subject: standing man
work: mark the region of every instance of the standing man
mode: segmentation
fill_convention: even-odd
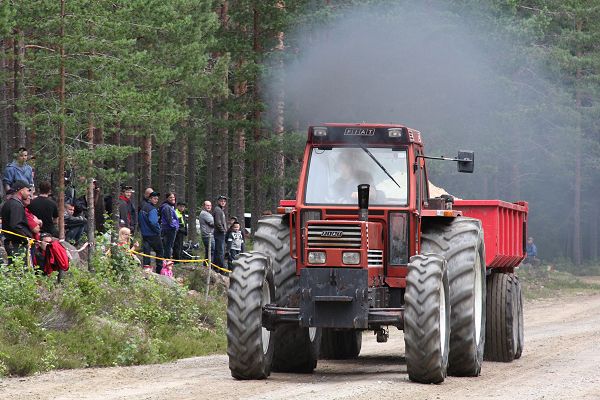
[[[41,233],[48,233],[54,237],[58,237],[57,221],[59,216],[57,204],[54,200],[50,198],[51,189],[51,185],[48,181],[44,181],[39,184],[39,194],[36,198],[32,200],[28,208],[34,215],[42,221]]]
[[[32,190],[34,185],[33,178],[33,169],[27,162],[28,156],[28,152],[26,148],[20,147],[16,154],[15,160],[7,165],[4,171],[4,174],[2,179],[5,192],[6,193],[11,189],[15,190],[13,186],[18,180],[25,182]]]
[[[26,181],[18,180],[13,182],[11,188],[13,195],[5,202],[0,211],[2,219],[3,229],[10,231],[25,237],[32,238],[33,234],[29,227],[24,206],[25,199],[29,199],[31,192],[31,187]],[[15,256],[26,253],[28,242],[25,238],[6,233],[4,243],[10,264]]]
[[[157,207],[159,199],[159,192],[152,191],[148,194],[148,198],[143,200],[139,215],[139,225],[142,238],[142,253],[149,254],[152,250],[156,253],[156,257],[163,258],[164,251],[161,236],[161,228],[159,220],[159,215]],[[143,255],[143,268],[151,268],[150,264],[151,262],[149,257]],[[162,267],[162,261],[156,260],[156,274],[160,274]]]
[[[177,231],[179,227],[179,223],[175,211],[176,198],[175,193],[166,193],[166,200],[161,204],[160,209],[161,231],[163,246],[164,257],[171,260],[173,253],[173,247]]]
[[[183,246],[184,236],[187,236],[187,225],[185,219],[185,214],[186,202],[178,201],[175,211],[179,223],[179,227],[176,236],[173,248],[173,258],[178,260],[182,259],[182,252]]]
[[[205,249],[205,259],[209,258],[208,254],[209,244],[210,242],[211,254],[211,260],[215,261],[215,252],[214,229],[214,218],[211,212],[212,210],[212,203],[206,199],[203,204],[203,208],[201,212],[199,217],[200,223],[200,230],[202,239]]]
[[[228,229],[227,225],[227,221],[224,210],[226,206],[227,200],[227,196],[220,195],[217,200],[217,205],[214,210],[213,217],[214,215],[214,226],[215,248],[215,264],[222,268],[225,268],[225,261],[224,257],[225,249],[225,236]]]
[[[119,220],[119,227],[125,227],[129,228],[133,236],[137,223],[137,216],[131,198],[134,191],[132,186],[122,185],[121,188],[121,193],[118,200]]]

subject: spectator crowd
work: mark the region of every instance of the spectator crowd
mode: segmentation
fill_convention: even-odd
[[[130,245],[129,241],[138,231],[141,238],[142,267],[151,270],[152,251],[156,257],[154,272],[172,277],[173,260],[183,259],[184,242],[188,232],[188,226],[185,202],[177,199],[176,193],[168,192],[160,203],[161,194],[150,187],[145,190],[140,206],[136,208],[132,200],[133,187],[122,184],[116,206],[120,245]],[[5,194],[0,211],[4,246],[10,262],[16,255],[25,254],[31,238],[38,243],[57,241],[59,234],[57,226],[59,214],[57,203],[53,197],[50,181],[41,181],[34,187],[34,171],[27,162],[28,154],[27,149],[19,148],[14,161],[6,166],[2,180]],[[215,265],[223,269],[244,250],[244,236],[236,217],[226,218],[227,196],[219,196],[214,210],[210,201],[205,200],[199,218],[201,236],[206,250],[204,258],[210,258]],[[81,245],[82,238],[88,229],[87,201],[85,196],[75,197],[74,190],[65,190],[65,201],[63,213],[65,228],[65,240],[75,245]],[[110,196],[102,197],[98,182],[94,180],[95,225],[98,231],[104,232],[104,215],[113,213],[113,200]],[[52,247],[44,245],[44,249]]]

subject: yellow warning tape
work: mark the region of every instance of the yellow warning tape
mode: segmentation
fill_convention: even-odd
[[[181,263],[199,263],[203,264],[208,265],[208,259],[185,260],[181,260],[165,258],[154,256],[136,251],[130,248],[129,252],[140,256],[165,261],[171,261]],[[27,251],[27,255],[28,265],[29,267],[31,262],[29,256],[31,247],[34,243],[39,242],[38,240],[10,231],[4,229],[0,229],[0,232],[10,234],[27,240],[28,244]],[[225,272],[229,273],[232,271],[225,268],[220,267],[213,263],[210,265],[215,268]]]
[[[183,260],[174,259],[159,257],[143,253],[130,249],[129,252],[133,254],[158,260],[167,261],[171,261],[181,263],[200,263],[206,265],[208,264],[208,259]],[[211,266],[222,271],[229,273],[232,271],[218,266],[211,262]]]
[[[0,233],[5,233],[22,238],[27,240],[27,254],[26,252],[27,265],[28,267],[32,267],[31,256],[30,257],[31,252],[31,248],[34,243],[38,242],[37,240],[17,233],[8,230],[2,229],[0,229]]]

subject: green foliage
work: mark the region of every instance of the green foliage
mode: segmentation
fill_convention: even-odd
[[[0,275],[0,289],[4,295],[0,299],[0,375],[26,375],[58,368],[76,368],[96,366],[130,365],[162,362],[184,357],[222,352],[225,347],[225,310],[224,295],[213,292],[218,301],[205,303],[199,295],[188,295],[186,287],[166,285],[154,276],[146,277],[129,254],[114,250],[108,255],[100,248],[91,258],[97,272],[95,274],[72,267],[61,284],[56,286],[54,277],[40,276],[22,266],[12,266]]]

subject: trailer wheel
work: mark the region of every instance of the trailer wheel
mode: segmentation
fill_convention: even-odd
[[[280,306],[290,306],[290,301],[299,288],[298,278],[296,274],[296,264],[290,254],[290,229],[285,220],[286,216],[280,215],[263,216],[258,222],[258,226],[254,238],[254,250],[265,254],[271,261],[274,279],[275,293],[275,303]],[[279,372],[311,372],[316,368],[321,342],[321,328],[304,328],[294,325],[281,325],[274,333],[274,353],[272,370]]]
[[[268,261],[265,256],[257,253],[242,253],[234,263],[235,267],[230,275],[230,283],[228,291],[227,322],[227,351],[229,358],[229,366],[232,376],[237,379],[263,379],[269,376],[271,368],[274,347],[272,333],[262,326],[262,312],[263,306],[272,302],[274,291],[273,279],[272,274],[268,267]]]
[[[515,359],[519,359],[522,354],[524,346],[524,323],[523,312],[522,291],[522,287],[519,280],[517,276],[513,276],[516,280],[517,291],[515,291],[517,296],[517,307],[518,323],[517,346],[515,355]]]
[[[352,359],[357,358],[360,353],[362,345],[362,331],[346,330],[336,330],[327,328],[323,328],[320,358],[323,359],[329,359],[333,360],[340,359]]]
[[[518,281],[513,274],[497,272],[488,276],[487,301],[487,313],[488,317],[486,327],[486,342],[484,358],[489,361],[510,362],[515,359],[517,354],[519,338],[519,312],[517,291],[518,291]]]
[[[479,376],[483,360],[485,340],[486,310],[486,278],[485,253],[482,228],[479,220],[470,218],[458,217],[446,225],[435,225],[425,228],[422,238],[422,252],[440,254],[447,260],[450,292],[449,296],[451,309],[449,362],[448,373],[454,376]]]
[[[450,318],[449,285],[446,263],[443,257],[433,254],[412,256],[408,265],[408,273],[406,282],[404,332],[407,369],[410,380],[422,383],[442,383],[446,377],[448,362]]]

